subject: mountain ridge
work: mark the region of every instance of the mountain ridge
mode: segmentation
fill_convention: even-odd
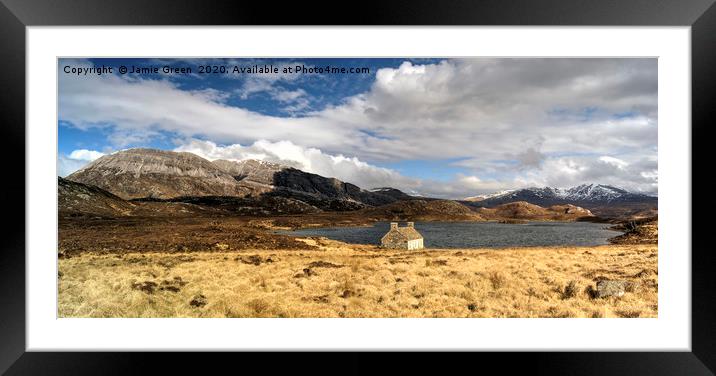
[[[351,210],[390,203],[402,199],[410,199],[410,196],[394,188],[384,191],[373,192],[333,177],[325,177],[280,164],[250,159],[241,161],[221,160],[210,161],[192,153],[138,148],[124,150],[100,157],[81,169],[67,176],[67,180],[98,187],[126,200],[170,200],[189,197],[256,197],[262,195],[269,195],[274,197],[297,198],[324,209]]]
[[[658,197],[650,196],[645,194],[630,192],[624,189],[608,185],[607,184],[584,184],[569,188],[535,187],[499,192],[495,194],[469,197],[461,201],[471,206],[488,208],[512,202],[522,201],[539,206],[546,207],[557,205],[574,205],[591,210],[595,215],[608,218],[623,216],[633,216],[642,217],[653,216],[657,210]]]
[[[96,187],[128,201],[160,201],[217,206],[230,211],[235,208],[254,207],[248,212],[255,213],[271,212],[275,209],[285,214],[321,211],[353,211],[411,200],[432,201],[445,201],[435,198],[412,196],[392,187],[364,189],[354,184],[337,179],[303,171],[291,166],[265,161],[250,159],[237,161],[222,159],[210,161],[192,153],[140,148],[124,150],[100,157],[83,168],[67,176],[66,180]],[[473,209],[490,208],[515,202],[523,202],[546,208],[562,205],[571,205],[582,208],[599,217],[610,218],[627,215],[640,217],[656,215],[657,198],[602,184],[583,184],[569,188],[530,188],[503,191],[454,201]],[[420,204],[427,210],[440,205]]]
[[[489,199],[494,199],[508,197],[514,197],[524,192],[532,192],[539,197],[551,197],[569,200],[600,200],[611,201],[621,199],[625,197],[651,197],[656,198],[656,196],[652,196],[641,193],[631,192],[625,189],[610,185],[590,183],[567,188],[541,187],[532,187],[520,189],[505,190],[489,194],[467,197],[462,200],[477,202]]]
[[[520,197],[531,196],[537,199],[547,200],[578,201],[589,201],[605,203],[617,202],[635,200],[656,200],[657,196],[651,196],[641,193],[630,192],[622,188],[609,185],[589,183],[568,188],[536,187],[502,191],[491,194],[468,197],[463,201],[491,204],[507,200],[514,200]]]

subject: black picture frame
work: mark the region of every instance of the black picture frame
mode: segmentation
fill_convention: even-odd
[[[547,0],[455,1],[451,3],[420,1],[367,1],[348,3],[317,1],[275,5],[265,1],[213,2],[155,0],[151,2],[134,0],[116,1],[86,0],[54,1],[0,0],[0,116],[4,147],[0,149],[5,165],[2,192],[3,205],[8,208],[5,216],[2,258],[0,264],[0,372],[11,374],[117,374],[151,373],[148,363],[160,362],[189,371],[211,373],[228,355],[213,355],[210,360],[176,360],[176,354],[150,353],[59,353],[25,352],[25,202],[33,199],[25,194],[25,165],[19,161],[25,157],[25,79],[26,27],[48,25],[297,25],[436,25],[671,26],[690,26],[692,62],[692,198],[708,199],[714,178],[707,168],[706,135],[710,123],[716,116],[716,7],[713,0],[623,0],[619,1]],[[713,374],[716,369],[716,311],[714,307],[716,265],[714,253],[703,241],[709,222],[692,217],[692,352],[638,352],[470,354],[469,365],[493,364],[508,372],[529,367],[537,374]],[[382,359],[364,360],[365,354],[337,354],[341,373],[369,372],[378,364],[383,371],[418,369],[446,374],[460,370],[465,363],[438,361],[407,362],[396,354],[378,354]],[[288,355],[282,354],[265,361],[272,367],[301,367],[292,360],[279,361]],[[319,357],[314,354],[301,354],[300,363],[310,364]],[[663,252],[686,252],[668,249]]]

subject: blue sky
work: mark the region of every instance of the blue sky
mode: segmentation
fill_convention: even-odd
[[[195,74],[169,76],[163,73],[135,75],[128,74],[123,77],[150,80],[169,80],[175,83],[179,90],[193,91],[200,90],[214,90],[231,94],[223,102],[228,105],[243,108],[265,115],[284,117],[300,117],[313,110],[320,110],[327,106],[340,104],[345,98],[367,91],[375,78],[375,73],[379,68],[400,66],[404,59],[245,59],[238,60],[234,59],[148,59],[96,58],[84,60],[92,65],[113,67],[115,71],[121,66],[158,67],[168,66],[173,68],[188,67],[192,68]],[[248,75],[197,74],[200,65],[207,66],[221,65],[229,68],[240,62],[240,66],[301,64],[307,61],[314,66],[365,67],[370,68],[371,74],[318,76],[298,75],[294,80],[279,80],[271,85],[272,90],[287,92],[302,90],[306,92],[305,97],[310,98],[310,102],[306,108],[293,112],[286,109],[289,105],[282,105],[277,99],[273,98],[269,90],[261,90],[244,95],[242,89],[254,76]],[[67,154],[79,148],[104,149],[111,150],[112,146],[108,141],[109,135],[113,133],[112,124],[107,124],[105,128],[95,127],[80,131],[70,123],[59,118],[59,152]],[[127,147],[153,147],[165,149],[172,146],[170,142],[177,135],[167,132],[147,142],[128,143]],[[75,66],[75,59],[59,59],[59,66]],[[428,59],[412,60],[408,61],[432,61]]]
[[[234,58],[220,59],[59,59],[58,175],[67,175],[102,155],[135,146],[193,152],[208,159],[263,159],[292,165],[308,171],[345,180],[365,188],[392,186],[417,194],[455,198],[529,186],[569,186],[584,183],[605,183],[656,195],[657,189],[657,88],[655,59],[420,59],[401,58],[295,59]],[[367,74],[284,73],[283,68],[299,66],[311,68],[368,68]],[[279,74],[233,74],[232,67],[268,66],[278,67]],[[113,67],[114,74],[67,74],[66,68],[90,68],[102,66]],[[119,67],[160,68],[159,74],[118,74]],[[227,73],[200,74],[201,66],[225,66]],[[191,74],[164,74],[163,67],[192,69]]]

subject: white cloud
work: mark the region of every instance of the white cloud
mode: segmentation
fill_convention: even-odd
[[[83,149],[79,149],[71,152],[69,158],[77,160],[88,161],[92,161],[101,157],[106,154],[101,152],[92,150]]]
[[[601,162],[609,164],[616,167],[616,168],[624,170],[629,164],[626,162],[620,159],[614,157],[608,156],[603,156],[598,159]]]
[[[296,90],[289,90],[277,91],[271,96],[281,102],[290,102],[295,101],[302,97],[306,96],[308,94],[302,89],[298,89]]]
[[[278,73],[269,73],[245,75],[230,74],[228,77],[233,78],[244,78],[244,83],[236,91],[242,99],[247,99],[255,94],[262,93],[266,93],[273,99],[280,103],[282,112],[293,115],[301,113],[309,109],[312,99],[304,89],[288,90],[281,87],[278,83],[295,82],[305,78],[304,74],[286,73],[285,68],[297,65],[302,65],[306,66],[306,64],[298,62],[286,62],[286,63],[271,64],[278,69]],[[255,62],[249,61],[232,60],[231,65],[235,65],[241,67],[248,67],[256,64],[261,66],[266,64],[259,61]]]
[[[305,148],[288,141],[271,142],[264,140],[257,141],[251,145],[245,146],[234,144],[226,146],[220,146],[210,141],[190,140],[174,149],[176,151],[190,152],[211,160],[222,159],[235,160],[254,159],[268,161],[282,164],[327,177],[334,177],[340,180],[354,184],[366,189],[387,186],[398,187],[407,191],[413,191],[419,187],[419,181],[402,175],[396,171],[371,165],[354,157],[327,154],[316,148]]]
[[[159,135],[159,131],[168,131],[184,136],[202,135],[223,142],[242,142],[264,138],[271,140],[292,139],[307,145],[323,145],[332,143],[338,137],[351,138],[351,130],[330,129],[327,123],[311,119],[270,117],[226,105],[207,96],[205,92],[181,91],[174,82],[153,80],[143,80],[114,76],[83,76],[79,78],[60,74],[59,118],[80,129],[113,126],[113,131],[119,137],[109,138],[117,140],[116,146],[122,147],[121,141],[128,138],[141,141],[152,135]]]
[[[64,177],[80,169],[92,161],[106,154],[95,150],[78,149],[73,151],[68,155],[58,154],[57,165],[57,172],[59,176]]]
[[[57,174],[62,177],[65,177],[78,170],[85,166],[89,162],[82,160],[78,160],[69,158],[64,155],[58,155],[57,164]]]
[[[262,139],[250,145],[235,144],[222,146],[210,141],[192,139],[188,140],[173,150],[193,153],[210,160],[222,159],[235,160],[254,159],[268,161],[293,167],[309,172],[355,184],[364,189],[389,186],[400,189],[408,193],[431,197],[450,198],[463,198],[473,195],[490,193],[508,188],[513,189],[549,185],[557,187],[566,187],[580,184],[585,179],[598,179],[597,181],[626,187],[636,191],[652,192],[656,183],[655,177],[644,176],[639,185],[630,184],[625,178],[634,171],[625,171],[610,163],[603,162],[600,158],[574,160],[567,158],[552,159],[547,163],[550,170],[545,176],[531,173],[525,173],[506,179],[483,179],[477,176],[458,173],[449,181],[437,181],[429,179],[421,179],[405,176],[394,170],[376,166],[354,157],[328,154],[316,148],[305,148],[288,141],[271,142]],[[620,170],[620,175],[615,175],[610,167]]]

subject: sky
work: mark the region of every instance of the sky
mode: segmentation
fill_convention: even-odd
[[[208,159],[258,159],[281,163],[307,171],[353,183],[365,189],[390,186],[411,194],[445,198],[462,198],[504,190],[531,187],[567,187],[591,183],[612,185],[636,192],[658,195],[657,131],[657,60],[628,58],[452,58],[248,59],[58,59],[58,174],[64,177],[103,155],[130,148],[144,147],[191,152]],[[112,72],[96,73],[93,68],[112,67]],[[269,73],[248,70],[268,66]],[[127,67],[128,73],[120,73],[119,66]]]

